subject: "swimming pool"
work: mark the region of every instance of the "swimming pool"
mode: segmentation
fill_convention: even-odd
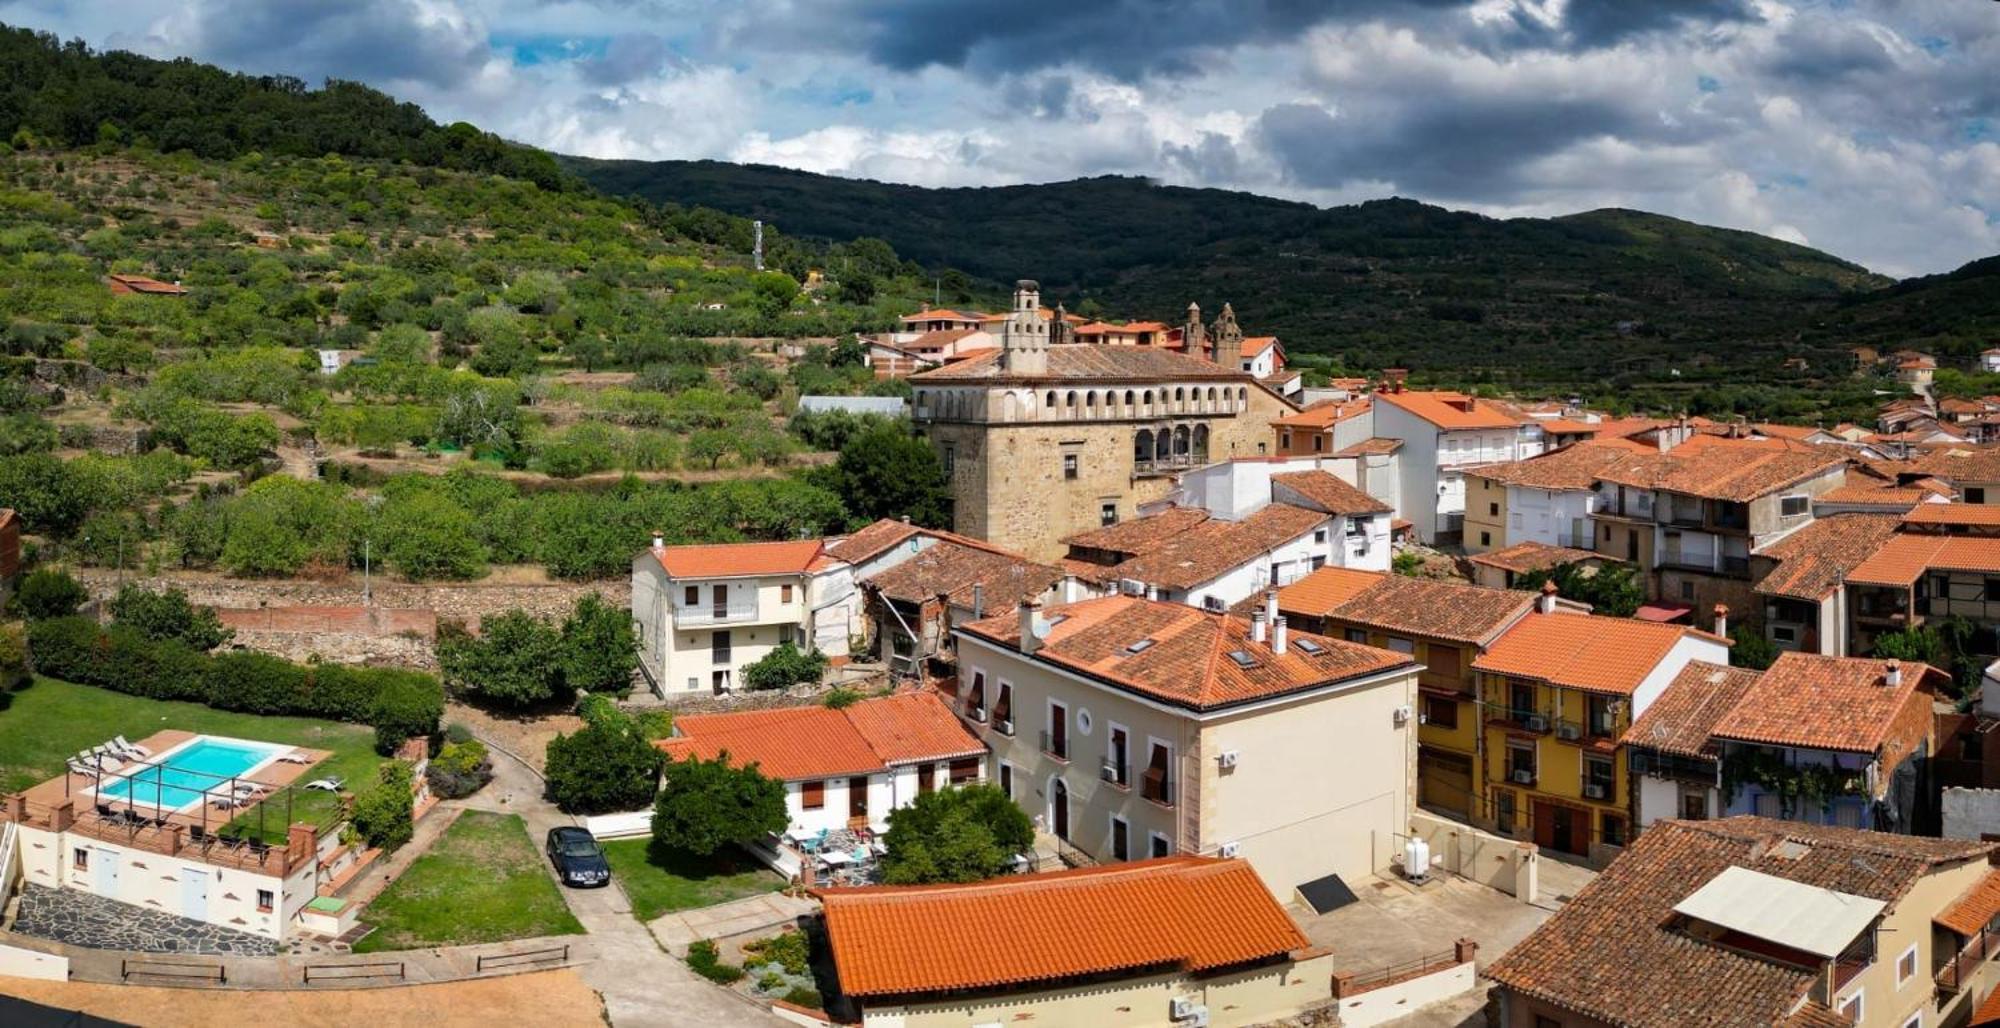
[[[152,759],[151,766],[139,767],[128,777],[120,777],[107,783],[98,792],[99,801],[120,801],[137,807],[174,811],[200,804],[205,790],[221,789],[216,795],[226,795],[232,778],[259,768],[292,747],[212,736],[198,736]]]

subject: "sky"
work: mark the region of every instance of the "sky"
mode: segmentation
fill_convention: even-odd
[[[118,0],[0,0],[0,20],[156,56],[185,56],[248,72],[358,80],[420,104],[439,121],[461,120],[557,152],[609,158],[709,158],[924,185],[998,185],[1120,173],[1332,204],[1396,195],[1499,216],[1547,216],[1611,206],[1638,208],[1809,244],[1896,276],[1941,272],[2000,250],[2000,3],[1968,0],[602,0]]]

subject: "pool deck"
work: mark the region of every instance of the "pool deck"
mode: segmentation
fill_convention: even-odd
[[[129,810],[149,819],[158,819],[207,832],[216,830],[248,812],[287,786],[310,779],[314,768],[332,755],[331,751],[289,746],[283,752],[302,756],[304,763],[276,759],[237,779],[264,787],[259,801],[228,809],[218,808],[212,800],[183,811],[157,811],[143,803],[134,806],[118,799],[104,803],[116,816]],[[98,783],[95,776],[71,772],[25,790],[24,795],[32,806],[53,807],[73,799],[78,818],[100,816],[95,789]],[[154,754],[162,754],[202,734],[168,728],[132,742]],[[138,763],[126,763],[120,770],[135,770],[142,766]],[[263,740],[245,739],[241,741],[267,745]],[[237,737],[213,736],[221,740]]]

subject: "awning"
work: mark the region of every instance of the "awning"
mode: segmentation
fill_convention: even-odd
[[[1691,605],[1674,603],[1645,604],[1637,608],[1633,615],[1634,619],[1665,624],[1669,623],[1690,622],[1693,609]]]

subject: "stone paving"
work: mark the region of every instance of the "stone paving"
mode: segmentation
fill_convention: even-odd
[[[116,901],[77,890],[58,890],[28,883],[22,893],[13,931],[77,946],[138,952],[262,956],[277,954],[276,940]]]

